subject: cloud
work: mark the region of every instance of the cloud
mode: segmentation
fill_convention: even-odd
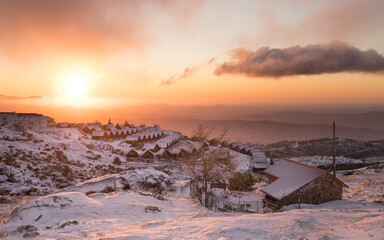
[[[211,58],[211,59],[207,61],[202,63],[198,66],[190,67],[185,68],[182,74],[180,75],[176,75],[168,78],[161,81],[161,85],[171,85],[177,82],[178,81],[192,77],[195,73],[201,70],[201,68],[215,64],[216,58]]]
[[[375,73],[384,73],[384,57],[376,51],[371,49],[366,51],[361,50],[357,48],[342,42],[331,42],[327,44],[310,45],[303,47],[297,46],[286,48],[275,48],[263,47],[254,52],[241,48],[230,51],[231,61],[223,63],[216,67],[214,72],[216,75],[231,74],[243,74],[252,77],[267,77],[278,78],[283,76],[302,75],[308,75],[329,73],[350,72]]]
[[[39,99],[43,97],[41,96],[9,96],[0,94],[0,99],[9,100],[13,100],[28,99]]]
[[[257,12],[255,21],[263,23],[260,27],[257,40],[250,39],[247,32],[243,32],[238,38],[245,43],[249,41],[251,44],[260,43],[271,45],[287,46],[299,43],[309,44],[315,42],[328,42],[334,40],[343,41],[368,47],[375,46],[380,46],[383,37],[384,19],[383,8],[384,10],[384,1],[378,0],[344,0],[325,2],[297,0],[299,1],[266,1],[261,3],[262,5]]]
[[[195,72],[199,70],[199,68],[197,67],[194,67],[190,68],[185,68],[182,74],[178,76],[173,76],[167,79],[163,79],[161,83],[161,85],[171,85],[175,83],[177,81],[188,78],[194,75]]]
[[[83,53],[97,55],[104,54],[109,55],[112,51],[119,52],[126,50],[140,50],[157,41],[153,29],[165,28],[165,19],[182,24],[188,22],[198,10],[204,2],[196,1],[181,4],[177,1],[162,0],[158,1],[115,0],[111,1],[95,0],[26,0],[8,1],[0,0],[0,27],[1,31],[0,44],[0,51],[9,58],[25,59],[29,58],[33,59],[37,57],[48,56],[53,59],[57,58],[58,53],[81,55]]]

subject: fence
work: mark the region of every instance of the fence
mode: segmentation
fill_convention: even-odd
[[[263,197],[259,195],[252,192],[240,192],[226,191],[223,189],[208,189],[205,200],[205,207],[215,211],[219,210],[222,211],[232,211],[254,213],[263,213],[265,210],[263,201]],[[190,185],[190,195],[195,198],[203,205],[203,194],[204,196],[203,188],[203,184],[196,180],[191,180]]]

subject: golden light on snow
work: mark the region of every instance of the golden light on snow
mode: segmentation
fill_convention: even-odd
[[[66,94],[70,99],[75,100],[83,99],[88,89],[88,80],[89,76],[82,74],[70,74],[72,75],[68,75],[65,79],[65,84],[64,82]]]

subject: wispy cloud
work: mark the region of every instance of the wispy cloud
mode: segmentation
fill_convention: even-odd
[[[9,100],[13,100],[28,99],[39,99],[43,97],[41,96],[9,96],[0,94],[0,99]]]
[[[297,46],[286,48],[275,48],[263,47],[253,52],[242,48],[236,49],[230,51],[231,61],[220,64],[214,71],[215,75],[232,74],[241,74],[253,77],[268,77],[277,78],[285,76],[300,75],[309,75],[329,73],[350,72],[377,73],[383,73],[384,69],[384,56],[372,49],[364,51],[342,42],[331,42],[327,44],[320,44],[310,45],[303,47]]]
[[[185,68],[182,74],[178,75],[175,75],[161,81],[161,85],[171,85],[177,82],[178,81],[192,77],[195,73],[201,70],[201,68],[214,64],[216,60],[215,58],[211,58],[211,59],[197,66],[189,67]]]

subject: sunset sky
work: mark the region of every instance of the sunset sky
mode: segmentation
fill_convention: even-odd
[[[81,0],[0,0],[0,111],[36,111],[40,108],[55,108],[56,112],[50,112],[56,119],[66,120],[57,110],[58,106],[68,109],[113,109],[117,112],[128,106],[165,104],[172,105],[263,105],[305,104],[352,105],[356,104],[384,105],[384,1],[357,0],[325,1],[293,1],[215,0],[177,1]]]

